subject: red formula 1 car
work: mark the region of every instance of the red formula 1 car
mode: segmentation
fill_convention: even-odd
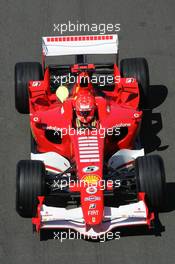
[[[31,160],[20,160],[17,166],[17,188],[16,209],[20,216],[32,218],[32,222],[37,231],[48,229],[72,229],[86,236],[99,236],[121,226],[144,225],[151,227],[154,220],[154,212],[159,210],[164,199],[165,177],[163,162],[158,155],[145,155],[140,143],[140,128],[144,109],[148,106],[149,96],[149,74],[147,62],[144,58],[123,59],[120,64],[120,71],[117,62],[113,63],[87,63],[86,54],[118,54],[118,39],[117,35],[94,36],[43,37],[42,41],[43,55],[43,65],[36,62],[27,62],[17,63],[15,67],[15,95],[16,109],[21,113],[30,115],[31,137]],[[45,65],[45,56],[57,56],[60,55],[76,55],[76,63],[71,65]]]

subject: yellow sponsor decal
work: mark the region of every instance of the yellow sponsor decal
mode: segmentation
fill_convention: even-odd
[[[84,175],[82,178],[83,181],[88,184],[96,184],[100,179],[101,178],[97,175],[93,174],[87,174],[89,175]]]

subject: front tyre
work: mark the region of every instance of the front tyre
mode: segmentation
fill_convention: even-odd
[[[148,205],[150,209],[156,211],[160,211],[163,207],[165,200],[165,173],[163,161],[161,157],[157,155],[148,156],[138,157],[135,162],[135,171],[136,175],[137,191],[140,192],[145,192],[147,199]]]
[[[38,201],[37,197],[45,194],[45,167],[43,162],[42,161],[32,160],[22,160],[17,163],[16,181],[16,210],[20,216],[30,218],[36,215]]]

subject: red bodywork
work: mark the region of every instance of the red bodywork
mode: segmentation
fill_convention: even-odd
[[[86,184],[70,187],[70,191],[79,191],[81,195],[81,204],[85,221],[87,225],[96,225],[102,222],[103,218],[103,210],[104,206],[103,191],[98,184],[103,178],[104,161],[106,160],[119,149],[132,149],[136,137],[138,132],[142,114],[138,107],[139,103],[139,90],[137,81],[132,78],[119,78],[120,74],[117,65],[114,65],[114,80],[120,80],[115,83],[115,87],[113,91],[103,91],[103,96],[98,94],[97,89],[95,90],[92,83],[88,83],[88,87],[80,87],[80,83],[79,79],[74,85],[70,95],[63,104],[59,101],[55,93],[51,93],[50,84],[50,75],[49,68],[46,68],[43,81],[30,81],[29,85],[30,119],[31,127],[33,135],[37,143],[37,150],[40,152],[56,152],[68,159],[72,163],[76,164],[76,173],[80,181],[89,177],[95,178],[97,182],[96,188],[94,189],[92,181],[90,186]],[[76,97],[80,94],[90,94],[94,96],[95,100],[98,117],[96,121],[96,133],[102,129],[106,129],[117,127],[127,127],[127,134],[122,138],[118,140],[112,140],[112,136],[106,133],[104,138],[99,132],[94,136],[93,131],[89,130],[88,135],[68,134],[62,136],[62,140],[60,144],[55,144],[49,141],[45,136],[45,132],[48,128],[68,130],[74,127],[75,120],[74,110]],[[81,146],[87,146],[93,149],[93,138],[95,143],[98,154],[89,159],[89,154],[81,156]],[[89,166],[94,166],[99,167],[97,171],[90,174],[83,171],[83,169]],[[83,72],[79,73],[79,76],[86,75],[86,68],[96,68],[93,64],[86,66]],[[76,72],[78,65],[72,66],[72,72]],[[92,203],[95,204],[95,210],[89,210]],[[84,145],[84,139],[86,144]]]

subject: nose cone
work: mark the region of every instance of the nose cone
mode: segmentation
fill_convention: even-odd
[[[98,132],[95,136],[91,130],[86,131],[86,135],[78,135],[72,136],[75,157],[77,165],[78,171],[77,169],[77,173],[79,180],[79,184],[81,184],[80,188],[81,204],[84,220],[87,225],[93,226],[98,225],[102,222],[103,218],[104,202],[104,191],[103,184],[101,184],[103,177],[103,163],[104,143],[104,139]]]
[[[93,226],[93,225],[97,225],[101,223],[103,219],[103,212],[104,206],[103,195],[103,191],[99,189],[96,189],[99,187],[94,186],[90,186],[86,188],[83,188],[81,191],[81,201],[83,213],[86,224]],[[93,194],[90,194],[91,193]]]

